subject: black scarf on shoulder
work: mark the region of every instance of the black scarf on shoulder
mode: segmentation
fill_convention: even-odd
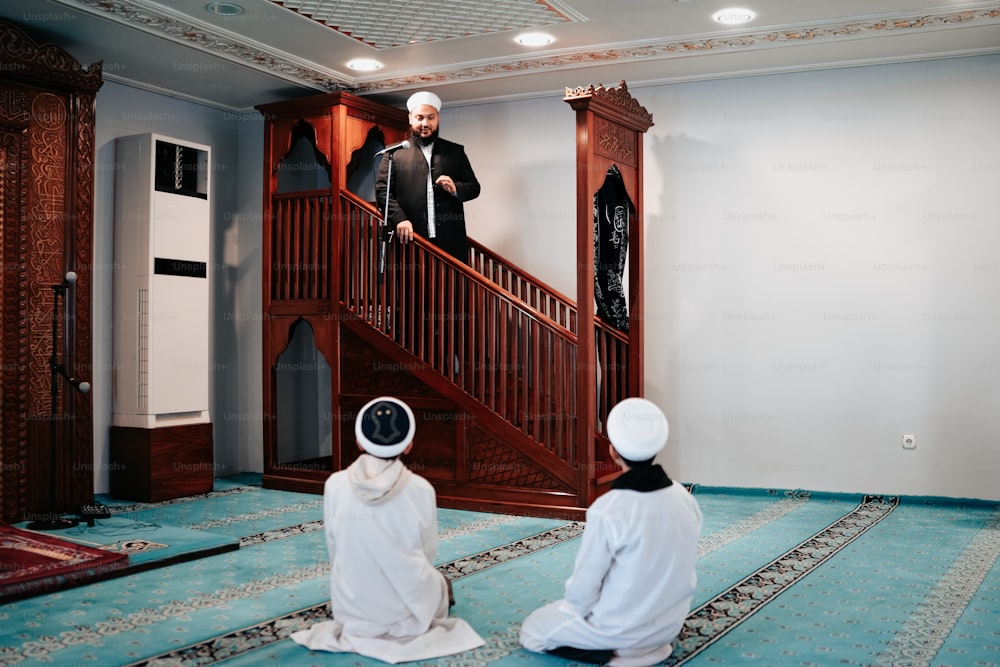
[[[636,467],[626,471],[613,481],[611,485],[611,489],[624,489],[642,492],[650,492],[671,486],[673,482],[659,464],[650,464]]]

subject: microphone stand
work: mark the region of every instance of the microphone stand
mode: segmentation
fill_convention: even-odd
[[[380,286],[383,282],[386,266],[386,258],[388,250],[388,245],[391,240],[393,233],[389,228],[388,221],[392,174],[394,161],[393,155],[394,151],[389,151],[386,156],[388,160],[387,169],[386,189],[385,204],[383,208],[383,214],[380,220],[378,236],[379,240],[377,279]]]
[[[58,417],[58,377],[62,376],[81,393],[88,393],[90,389],[89,383],[80,381],[68,374],[64,366],[59,362],[57,350],[58,336],[59,304],[60,296],[65,296],[67,288],[77,280],[76,272],[69,271],[61,284],[52,285],[54,300],[51,322],[52,328],[52,344],[50,360],[51,375],[50,380],[50,470],[49,507],[50,513],[57,502],[56,494],[58,469],[57,463]],[[57,530],[78,526],[78,520],[50,515],[46,518],[33,521],[26,526],[31,530]]]

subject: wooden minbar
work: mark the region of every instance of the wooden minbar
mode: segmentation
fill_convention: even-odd
[[[578,518],[620,470],[609,459],[604,426],[608,410],[620,400],[642,392],[642,284],[641,135],[653,121],[622,86],[567,90],[567,100],[577,113],[577,237],[578,303],[471,238],[468,262],[458,261],[423,238],[387,248],[386,274],[381,274],[380,215],[370,190],[352,185],[357,175],[371,174],[380,148],[407,136],[406,112],[343,93],[259,106],[265,120],[263,230],[263,411],[265,488],[321,493],[327,476],[348,466],[357,455],[352,426],[359,408],[372,398],[389,394],[410,403],[418,422],[416,445],[405,463],[435,486],[439,507]],[[615,324],[595,312],[594,196],[611,164],[617,165],[636,209],[629,240],[629,327]],[[463,317],[455,318],[452,307],[461,302]]]

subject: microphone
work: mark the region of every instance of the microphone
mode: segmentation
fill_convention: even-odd
[[[70,271],[66,273],[62,283],[56,285],[52,285],[52,289],[64,289],[68,287],[72,284],[76,282],[78,277],[75,271]]]
[[[375,152],[374,158],[384,154],[391,154],[400,149],[405,149],[410,147],[411,145],[410,141],[405,140],[398,143],[391,145],[376,153]]]

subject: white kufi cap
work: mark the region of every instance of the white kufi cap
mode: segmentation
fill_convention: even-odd
[[[607,419],[607,432],[613,446],[622,457],[631,461],[643,461],[653,458],[666,444],[669,433],[669,425],[666,417],[659,407],[645,398],[626,398],[616,405],[610,412]]]
[[[355,422],[355,431],[356,439],[367,453],[380,458],[392,458],[402,453],[413,440],[415,432],[415,421],[412,411],[408,405],[396,398],[385,396],[371,400],[360,411]]]
[[[436,94],[426,91],[421,91],[411,95],[407,102],[407,110],[411,112],[423,105],[429,105],[440,111],[442,105],[442,101]]]

